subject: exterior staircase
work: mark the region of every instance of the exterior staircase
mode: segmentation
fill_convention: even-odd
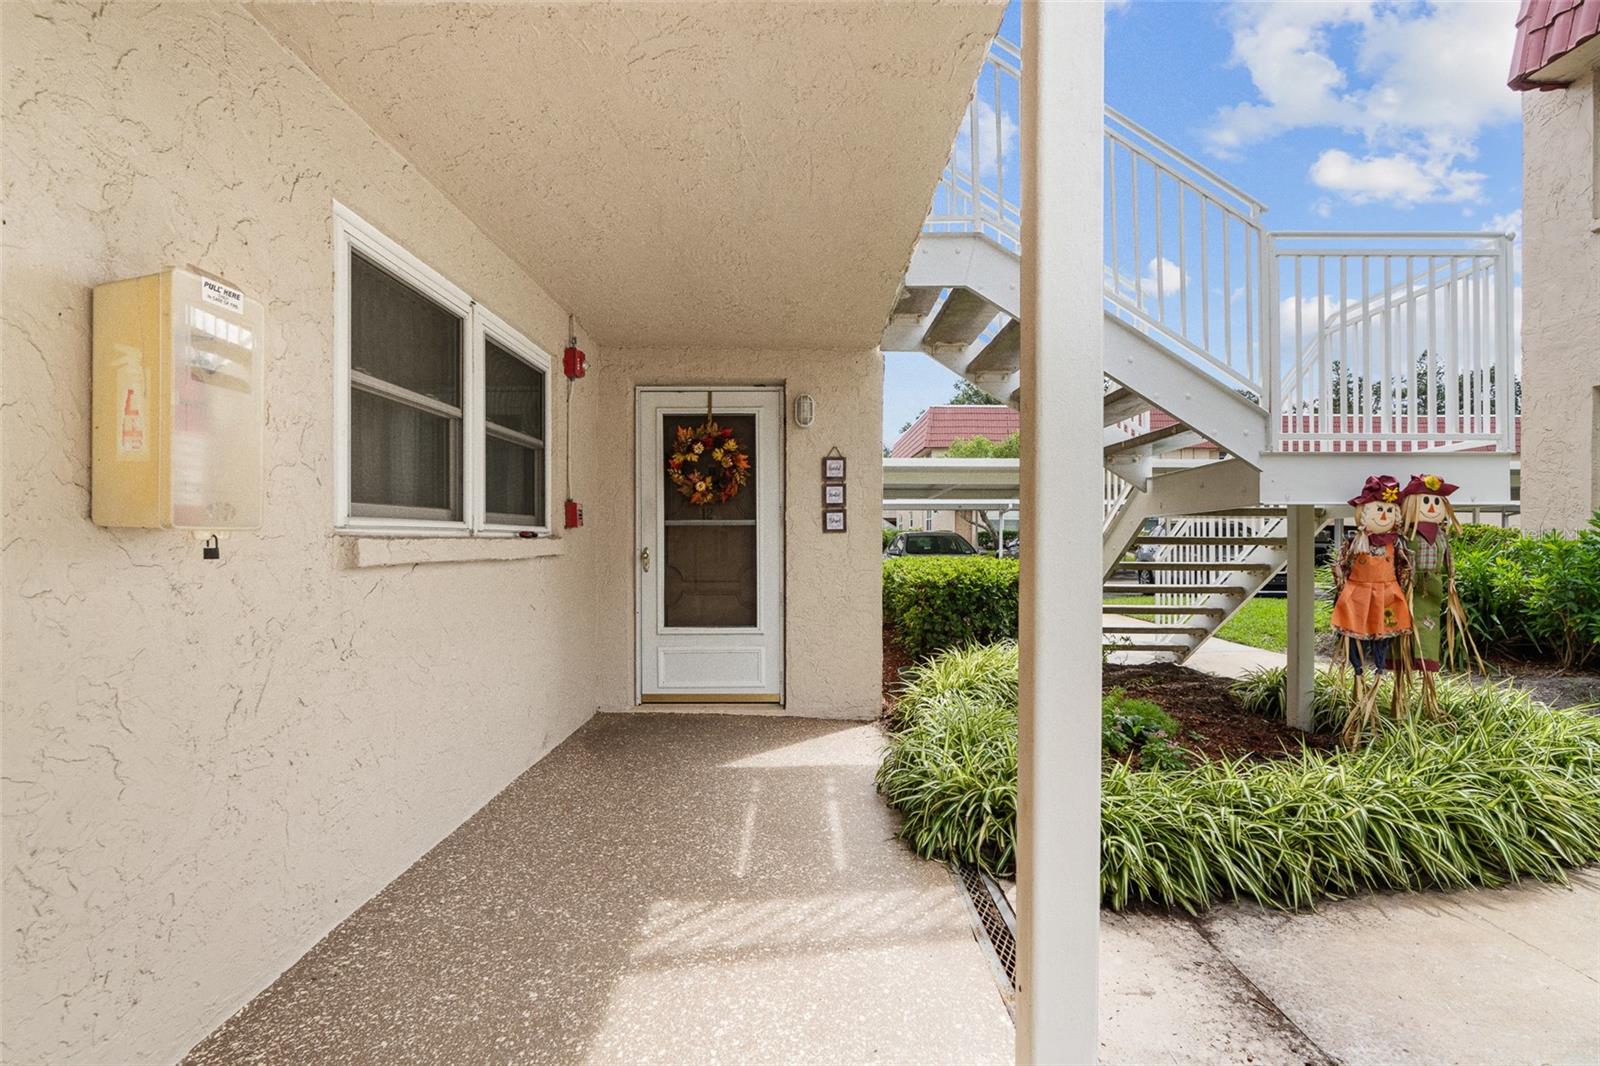
[[[1287,510],[1264,504],[1268,470],[1280,478],[1286,465],[1329,486],[1313,502],[1331,505],[1347,496],[1356,453],[1438,450],[1436,465],[1467,450],[1512,452],[1512,421],[1492,382],[1512,380],[1510,239],[1484,234],[1422,235],[1271,233],[1262,226],[1264,205],[1126,118],[1107,109],[1103,450],[1106,482],[1102,569],[1108,650],[1164,655],[1180,663],[1284,567],[1288,559]],[[920,351],[1008,405],[1021,406],[1020,219],[1016,149],[1002,135],[1021,75],[1020,53],[1009,41],[995,40],[880,343],[886,351]],[[1145,561],[1124,562],[1140,548],[1154,549]],[[1154,597],[1155,603],[1117,602],[1133,596]],[[1148,583],[1123,576],[1143,571]]]

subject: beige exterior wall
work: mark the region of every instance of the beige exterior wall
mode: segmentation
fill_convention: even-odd
[[[1523,366],[1522,523],[1526,529],[1582,529],[1600,503],[1600,309],[1600,206],[1596,200],[1595,79],[1592,75],[1563,90],[1524,93]]]
[[[786,705],[767,712],[828,718],[876,718],[881,703],[881,521],[882,477],[880,436],[883,364],[879,351],[711,351],[607,349],[597,354],[595,388],[612,430],[596,438],[597,490],[586,504],[586,520],[592,523],[601,574],[628,575],[637,571],[634,519],[634,390],[641,385],[784,385],[790,408],[795,395],[810,394],[817,400],[815,422],[808,430],[795,427],[791,416],[786,429]],[[600,709],[620,710],[633,704],[635,678],[633,592],[624,578],[607,605],[593,658]],[[827,535],[821,531],[821,461],[833,446],[847,457],[847,533]],[[667,711],[728,709],[672,705]]]
[[[626,706],[632,693],[631,391],[634,383],[779,382],[818,397],[817,426],[789,432],[789,714],[872,715],[879,685],[878,456],[882,366],[877,352],[598,352],[568,411],[555,390],[556,470],[562,470],[565,417],[573,424],[573,489],[586,506],[587,527],[554,543],[358,542],[333,535],[333,199],[341,200],[546,349],[560,352],[567,312],[240,8],[119,4],[30,8],[4,5],[3,472],[4,1056],[9,1062],[171,1060],[595,711]],[[268,305],[265,526],[224,541],[221,562],[202,561],[198,542],[175,532],[100,529],[89,522],[90,289],[94,284],[191,262],[226,277]],[[833,444],[850,456],[851,533],[820,534],[820,456]]]

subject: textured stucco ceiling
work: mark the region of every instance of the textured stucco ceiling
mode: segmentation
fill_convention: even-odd
[[[583,321],[597,341],[614,346],[859,348],[876,344],[1000,9],[992,3],[451,4],[266,2],[248,5],[252,13]]]

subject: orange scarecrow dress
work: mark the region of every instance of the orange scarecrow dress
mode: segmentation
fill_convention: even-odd
[[[1397,543],[1374,550],[1355,550],[1352,545],[1346,545],[1346,558],[1340,561],[1346,576],[1331,617],[1331,627],[1335,632],[1357,640],[1379,640],[1409,633],[1414,623],[1396,569],[1395,561],[1401,549]]]

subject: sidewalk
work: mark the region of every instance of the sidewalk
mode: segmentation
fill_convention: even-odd
[[[1600,869],[1576,871],[1569,887],[1531,883],[1503,888],[1446,893],[1384,894],[1325,904],[1313,913],[1286,914],[1249,906],[1222,906],[1197,919],[1151,913],[1101,915],[1101,1028],[1103,1064],[1279,1062],[1361,1064],[1420,1063],[1600,1063]],[[1196,669],[1234,679],[1254,669],[1284,666],[1285,655],[1211,637],[1185,664]]]
[[[1225,677],[1238,678],[1258,669],[1286,666],[1286,653],[1261,649],[1229,641],[1213,636],[1202,643],[1200,647],[1185,664],[1195,669]]]
[[[1498,889],[1424,894],[1385,894],[1326,904],[1314,913],[1285,914],[1248,906],[1223,906],[1198,919],[1103,912],[1101,934],[1101,1060],[1106,1064],[1280,1062],[1363,1064],[1420,1063],[1592,1063],[1600,1061],[1600,872],[1592,868],[1575,873],[1569,887],[1532,883]]]

